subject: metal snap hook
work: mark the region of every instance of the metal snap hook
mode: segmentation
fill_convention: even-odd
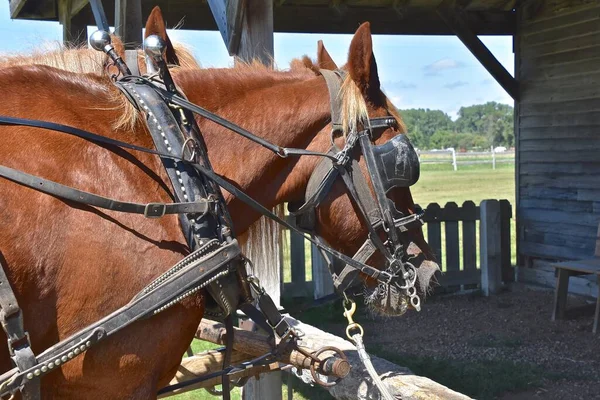
[[[356,310],[356,304],[353,300],[349,300],[350,305],[348,308],[346,303],[344,306],[345,310],[343,314],[348,320],[348,325],[346,329],[346,334],[349,339],[352,340],[352,336],[358,333],[362,336],[364,335],[364,331],[361,325],[357,323],[353,320],[353,316]],[[352,331],[357,331],[353,334]]]

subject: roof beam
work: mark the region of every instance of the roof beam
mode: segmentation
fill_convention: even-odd
[[[298,5],[290,1],[274,0],[273,20],[275,32],[304,33],[339,33],[352,34],[362,22],[371,21],[372,32],[376,34],[454,35],[453,31],[446,26],[444,22],[434,10],[417,9],[412,7],[413,1],[399,0],[395,2],[401,15],[391,7],[361,7],[346,5],[343,15],[328,3],[324,6],[308,5]],[[171,26],[183,20],[182,29],[197,30],[216,30],[218,27],[211,13],[207,3],[201,1],[191,9],[189,3],[184,0],[156,0],[148,2],[144,0],[142,4],[142,17],[148,17],[154,4],[160,6],[166,20]],[[515,33],[516,19],[514,13],[495,10],[467,11],[461,14],[473,33],[480,35],[511,35]],[[37,3],[32,0],[12,0],[11,4],[15,2],[27,3],[19,13],[18,18],[56,19],[53,0],[41,0]],[[241,3],[250,4],[251,0],[209,0],[212,2],[221,2],[225,17],[231,16],[229,30],[237,33],[247,6],[241,5],[234,9],[238,14],[227,11],[226,7]],[[114,21],[114,0],[103,0],[109,23]],[[232,47],[230,52],[235,53],[235,34],[233,32],[229,42]],[[90,17],[88,24],[94,25],[94,20]],[[53,6],[47,10],[39,7]]]
[[[246,0],[208,0],[209,6],[221,35],[230,55],[233,55],[237,54],[239,49],[244,11],[246,7]]]
[[[519,101],[519,83],[503,66],[470,28],[467,22],[456,12],[452,6],[452,0],[444,0],[437,9],[438,15],[443,19],[446,24],[457,36],[493,77],[515,101]]]

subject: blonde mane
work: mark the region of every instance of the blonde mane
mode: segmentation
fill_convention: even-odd
[[[361,91],[349,74],[347,74],[342,85],[338,95],[342,101],[342,122],[344,138],[349,133],[353,131],[358,131],[359,127],[367,125],[369,120],[367,105],[363,95]],[[402,133],[406,133],[406,127],[396,107],[391,102],[388,97],[384,95],[385,100],[386,110],[393,116],[397,123],[398,130]]]
[[[47,50],[37,50],[29,54],[21,54],[9,55],[5,60],[0,62],[0,68],[33,65],[43,65],[77,74],[89,74],[106,79],[110,83],[111,75],[116,72],[111,60],[106,54],[87,47],[75,47],[58,43],[55,49]],[[115,106],[110,109],[122,110],[118,119],[112,123],[113,129],[132,130],[139,119],[139,114],[133,105],[115,88],[111,93]],[[193,56],[191,51],[182,44],[173,44],[179,60],[179,65],[170,68],[201,68]],[[118,37],[112,36],[112,42],[118,54],[124,54],[124,46]],[[143,52],[138,50],[138,60],[143,62]]]

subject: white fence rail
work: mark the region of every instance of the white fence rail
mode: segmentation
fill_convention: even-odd
[[[417,152],[421,164],[452,164],[454,171],[458,170],[459,165],[488,164],[492,164],[492,168],[496,169],[497,163],[514,163],[515,157],[514,150],[500,152],[496,152],[492,147],[490,151],[482,152],[457,152],[452,148],[444,150],[423,151],[419,150]]]

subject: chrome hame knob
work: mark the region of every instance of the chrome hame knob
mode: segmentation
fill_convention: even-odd
[[[156,62],[158,62],[162,60],[166,51],[167,46],[165,41],[161,37],[157,35],[150,35],[145,39],[143,44],[145,53],[150,57]]]
[[[92,48],[98,51],[107,52],[107,46],[112,48],[110,35],[108,32],[101,30],[96,30],[90,37],[89,42]]]

